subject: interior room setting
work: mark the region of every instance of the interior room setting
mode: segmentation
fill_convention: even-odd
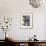
[[[0,46],[46,46],[46,0],[0,0]]]

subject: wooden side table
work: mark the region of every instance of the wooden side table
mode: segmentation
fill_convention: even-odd
[[[16,46],[28,46],[28,43],[16,43]]]
[[[42,42],[41,44],[38,44],[38,46],[43,46]]]

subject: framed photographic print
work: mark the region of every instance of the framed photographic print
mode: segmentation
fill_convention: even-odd
[[[23,28],[28,28],[32,29],[33,25],[33,15],[31,14],[21,14],[21,25],[20,23],[22,29]]]

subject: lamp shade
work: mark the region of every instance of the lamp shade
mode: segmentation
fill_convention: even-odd
[[[45,0],[44,1],[42,0],[29,0],[29,4],[34,8],[38,8],[39,7],[44,3],[45,3]]]

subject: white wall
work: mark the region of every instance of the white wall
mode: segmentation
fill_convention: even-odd
[[[26,40],[30,38],[28,37],[32,37],[35,33],[37,35],[37,39],[42,40],[46,40],[45,36],[46,38],[45,33],[46,35],[45,30],[45,17],[46,13],[44,12],[46,12],[46,8],[41,7],[39,8],[35,8],[31,7],[28,0],[0,0],[0,16],[3,16],[1,17],[5,16],[8,17],[6,16],[11,17],[13,17],[13,20],[12,25],[10,31],[7,32],[9,33],[18,40]],[[33,15],[33,28],[31,29],[21,29],[20,26],[20,18],[21,14],[23,14],[24,13],[32,13]],[[1,37],[0,40],[2,37],[1,35]],[[2,32],[2,31],[1,30],[1,32]]]

